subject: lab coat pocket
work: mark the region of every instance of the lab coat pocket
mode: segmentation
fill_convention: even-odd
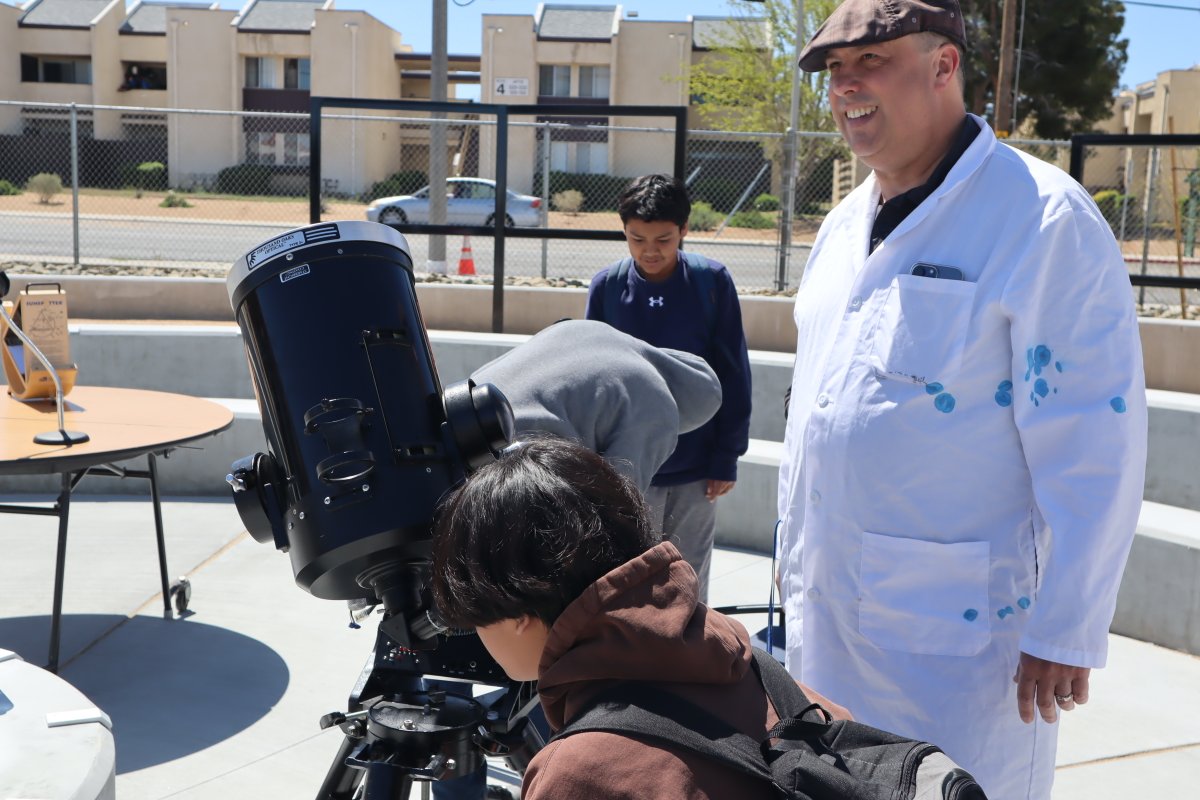
[[[986,541],[939,543],[864,532],[863,536],[860,574],[859,631],[870,641],[883,648],[924,655],[971,656],[983,649],[990,640],[990,618],[988,612],[988,592],[990,545]]]
[[[960,369],[976,287],[974,282],[903,275],[898,275],[893,280],[877,321],[873,336],[871,362],[879,377],[919,384],[948,382]]]

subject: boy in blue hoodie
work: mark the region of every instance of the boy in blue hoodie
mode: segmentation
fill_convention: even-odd
[[[675,543],[700,579],[700,600],[706,599],[715,526],[715,500],[735,486],[738,457],[748,448],[751,393],[748,353],[735,286],[726,266],[681,249],[691,208],[687,190],[679,180],[669,175],[657,174],[639,177],[626,186],[617,203],[631,257],[604,268],[593,278],[588,293],[586,319],[603,321],[656,347],[686,351],[703,357],[716,373],[722,388],[722,406],[713,419],[697,430],[680,436],[676,449],[653,478],[646,496],[654,525]]]

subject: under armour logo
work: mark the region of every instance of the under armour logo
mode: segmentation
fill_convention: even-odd
[[[657,297],[649,297],[648,299],[650,307],[662,307],[664,304],[664,296],[659,296]]]

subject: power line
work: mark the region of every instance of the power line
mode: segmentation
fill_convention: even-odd
[[[1167,4],[1147,2],[1139,2],[1132,0],[1122,0],[1124,5],[1151,7],[1176,10],[1182,10],[1200,13],[1200,7],[1183,6]]]

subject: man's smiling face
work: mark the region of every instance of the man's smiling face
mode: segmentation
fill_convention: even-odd
[[[936,94],[939,83],[937,65],[939,46],[929,50],[926,37],[911,35],[889,41],[856,47],[833,48],[826,53],[826,65],[829,70],[829,98],[836,125],[853,152],[877,172],[888,174],[901,172],[922,158],[927,148],[937,145],[939,138],[933,132],[937,106]]]

